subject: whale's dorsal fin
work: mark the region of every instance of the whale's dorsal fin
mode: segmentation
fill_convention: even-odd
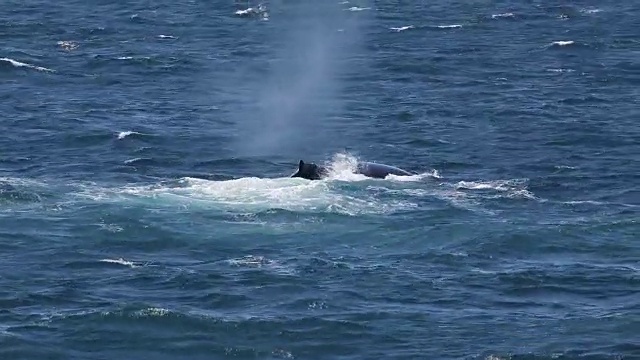
[[[299,171],[302,170],[302,169],[304,165],[304,164],[303,160],[300,160],[299,165]]]

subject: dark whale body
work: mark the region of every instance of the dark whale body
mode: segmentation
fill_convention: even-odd
[[[367,162],[358,162],[356,170],[356,173],[364,175],[373,178],[384,178],[390,174],[400,176],[410,176],[415,174],[409,172],[393,166],[382,164]],[[328,175],[329,171],[326,167],[320,166],[314,163],[305,163],[300,159],[298,171],[290,177],[300,177],[311,180],[319,180]]]

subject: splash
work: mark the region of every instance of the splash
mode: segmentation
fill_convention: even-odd
[[[361,174],[356,174],[359,159],[351,154],[347,153],[339,153],[334,155],[331,161],[328,165],[329,171],[328,180],[354,181],[371,181],[372,179]],[[413,182],[423,180],[427,178],[440,178],[438,171],[434,169],[434,170],[410,176],[400,176],[391,174],[385,177],[384,181],[407,182]]]
[[[353,216],[368,214],[386,214],[413,209],[417,206],[411,198],[401,197],[391,198],[385,197],[381,198],[378,191],[369,191],[366,185],[374,182],[382,186],[421,186],[422,175],[400,179],[402,177],[390,177],[386,179],[373,179],[354,173],[358,160],[349,154],[337,154],[328,165],[331,173],[327,179],[315,181],[291,177],[269,178],[249,177],[218,181],[189,177],[182,178],[176,181],[142,186],[132,186],[110,189],[93,186],[84,186],[77,196],[100,202],[127,202],[154,209],[174,209],[168,211],[213,211],[220,214],[256,214],[269,212],[275,209],[301,213],[332,213]],[[414,185],[406,184],[413,180]],[[365,185],[357,185],[363,181]]]

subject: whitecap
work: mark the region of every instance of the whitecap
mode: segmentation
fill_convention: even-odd
[[[582,13],[591,14],[598,13],[602,11],[601,9],[596,8],[586,9],[587,8],[580,10]]]
[[[116,60],[136,60],[134,59],[143,60],[150,60],[151,58],[147,56],[134,57],[132,56],[121,56],[116,58],[118,59]]]
[[[78,44],[76,42],[70,41],[58,41],[57,44],[58,45],[65,50],[68,51],[74,50],[78,48]]]
[[[354,6],[347,9],[345,10],[349,11],[354,12],[368,10],[372,9],[369,7],[360,7]]]
[[[519,198],[536,199],[535,195],[526,188],[526,179],[512,179],[510,180],[480,181],[460,181],[454,185],[455,189],[460,190],[492,190],[504,193],[503,195],[482,195],[482,197],[490,199],[493,198],[500,198],[504,197],[509,198]]]
[[[243,9],[242,9],[235,11],[235,15],[242,16],[244,16],[254,14],[254,9],[250,7],[251,8]]]
[[[509,13],[504,13],[491,15],[492,20],[493,19],[506,18],[512,18],[515,16],[514,13],[508,12]]]
[[[454,24],[450,25],[438,25],[437,28],[443,29],[458,28],[462,28],[462,25],[458,24]]]
[[[560,46],[566,46],[571,45],[575,43],[575,42],[570,40],[568,41],[555,41],[551,43],[551,45]]]
[[[102,259],[98,261],[102,262],[116,264],[117,264],[130,267],[131,268],[135,268],[139,266],[140,265],[137,265],[133,262],[122,259],[124,258],[120,258],[118,259]]]
[[[295,270],[286,266],[285,266],[274,260],[265,258],[264,256],[249,255],[239,258],[231,259],[227,260],[227,263],[233,266],[239,267],[243,267],[262,268],[273,271],[276,273],[286,275],[295,275]]]
[[[508,191],[512,189],[517,186],[524,184],[524,180],[520,179],[513,179],[511,180],[505,180],[485,181],[487,182],[479,181],[460,181],[454,186],[458,189],[481,190],[491,189],[501,191]]]
[[[125,138],[131,135],[138,134],[136,135],[140,135],[140,133],[139,132],[131,131],[123,131],[118,134],[118,139],[120,140]]]
[[[234,14],[241,17],[262,16],[263,20],[268,20],[269,15],[267,9],[267,8],[264,4],[260,4],[256,7],[249,7],[245,9],[240,9],[235,11]]]
[[[570,69],[565,69],[561,68],[559,69],[553,68],[548,69],[546,70],[550,72],[561,73],[570,73],[575,71],[576,70]]]
[[[407,25],[409,26],[397,27],[392,27],[389,29],[398,32],[404,31],[407,30],[416,28],[412,25]]]
[[[55,72],[55,70],[30,64],[17,61],[13,59],[7,58],[0,58],[0,61],[8,62],[9,63],[13,66],[18,68],[23,67],[32,69],[45,72]]]
[[[147,158],[131,158],[133,159],[128,159],[124,161],[124,164],[131,164],[145,160],[150,160]]]
[[[158,35],[158,38],[163,39],[177,39],[177,37],[170,35]]]
[[[168,315],[172,312],[168,309],[162,308],[150,307],[148,308],[136,311],[132,313],[132,317],[160,317]]]
[[[572,205],[581,205],[585,204],[590,205],[606,205],[607,203],[591,200],[577,200],[575,201],[569,201],[563,202],[563,204]]]
[[[115,233],[124,231],[124,227],[123,229],[121,226],[114,224],[108,224],[102,223],[98,225],[100,228],[105,230],[109,232]]]

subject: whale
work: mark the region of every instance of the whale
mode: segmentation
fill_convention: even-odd
[[[417,174],[392,166],[378,163],[368,162],[358,162],[355,171],[356,174],[361,174],[368,177],[382,179],[389,175],[406,176],[411,176]],[[329,174],[329,169],[324,166],[318,165],[312,162],[307,164],[303,160],[299,160],[298,169],[291,177],[298,177],[310,180],[320,180],[327,177]]]

